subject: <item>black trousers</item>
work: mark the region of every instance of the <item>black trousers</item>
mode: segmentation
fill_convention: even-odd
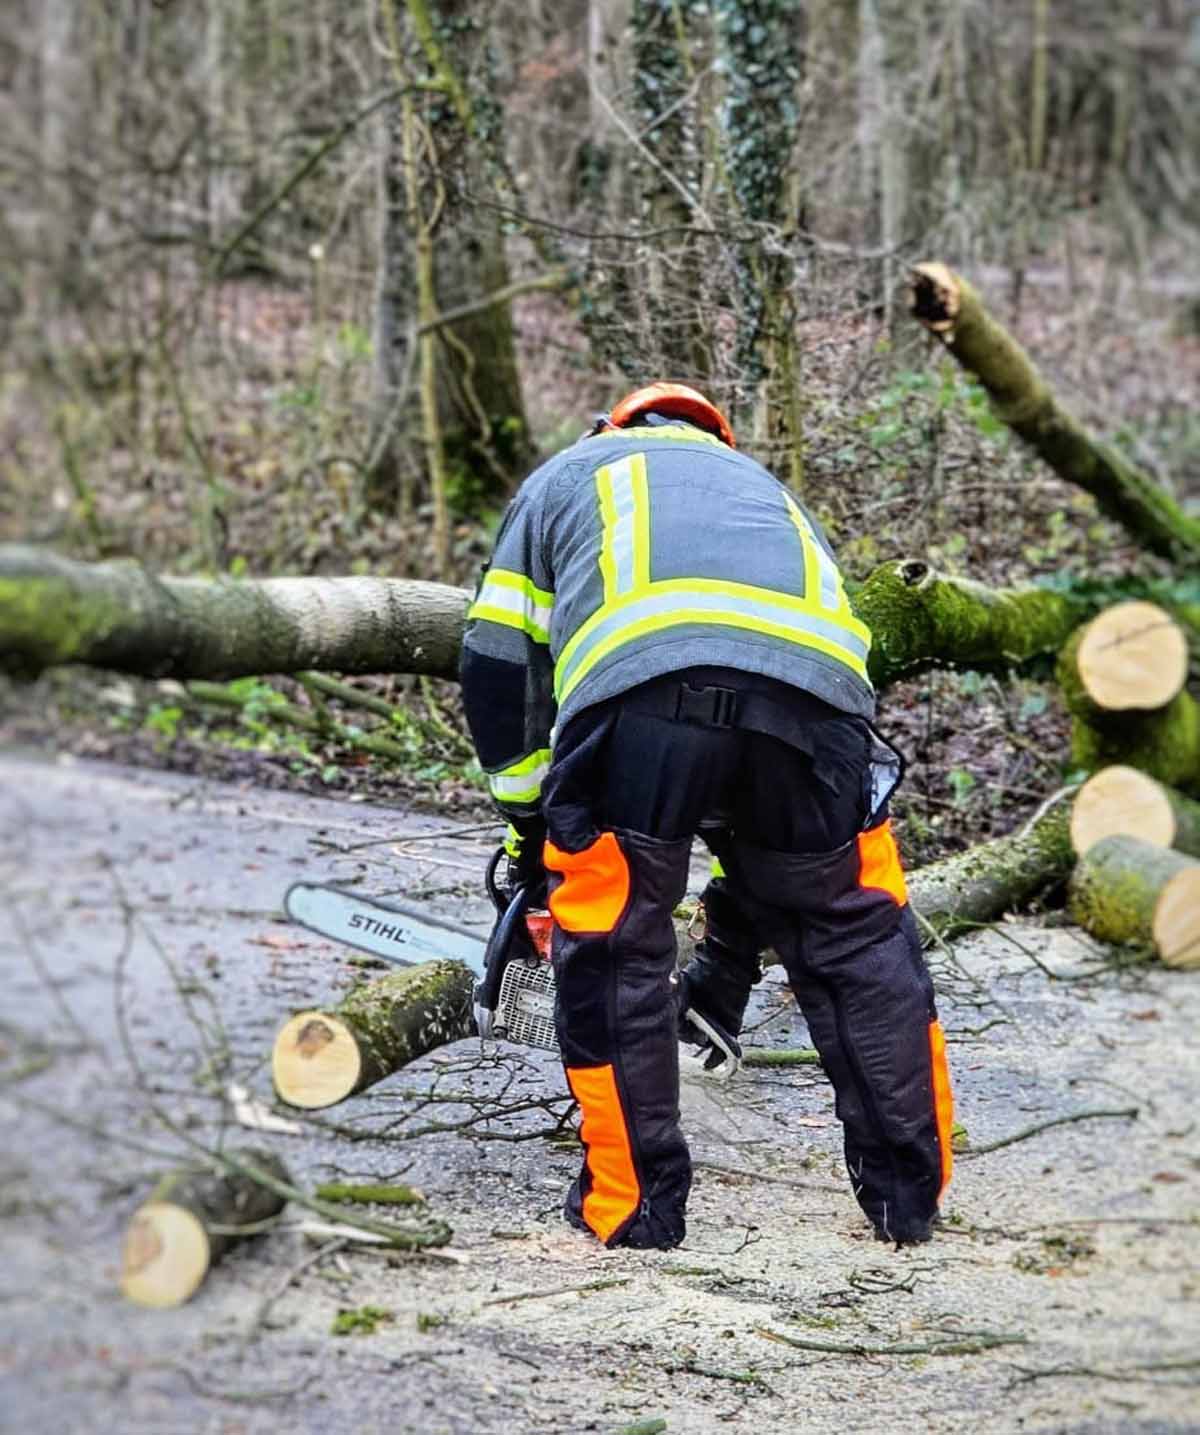
[[[558,996],[557,1027],[568,1081],[582,1108],[585,1161],[567,1199],[566,1215],[611,1245],[671,1246],[683,1239],[691,1164],[678,1119],[678,1049],[671,977],[676,959],[672,912],[685,891],[692,838],[699,832],[724,867],[717,909],[727,945],[778,951],[833,1086],[855,1193],[880,1234],[902,1240],[928,1225],[949,1174],[950,1091],[932,988],[904,894],[903,877],[873,769],[874,734],[865,720],[840,713],[814,698],[759,676],[706,668],[677,673],[582,712],[559,734],[543,797]],[[774,699],[800,720],[787,741],[736,725],[738,704],[749,694]],[[735,695],[709,708],[689,695],[711,690]],[[670,696],[685,689],[690,701],[675,704]]]

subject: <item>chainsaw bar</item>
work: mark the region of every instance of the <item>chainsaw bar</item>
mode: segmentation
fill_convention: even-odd
[[[366,899],[334,886],[299,882],[288,888],[283,907],[289,917],[309,930],[405,967],[441,959],[454,959],[465,963],[479,978],[484,976],[485,939],[471,930],[403,904],[374,898]]]

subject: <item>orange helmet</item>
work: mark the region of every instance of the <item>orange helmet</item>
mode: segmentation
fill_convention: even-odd
[[[719,409],[701,393],[685,385],[667,382],[657,382],[631,392],[616,404],[609,415],[609,423],[616,428],[628,427],[645,414],[653,412],[690,421],[720,437],[729,447],[736,447],[734,436],[728,421]]]

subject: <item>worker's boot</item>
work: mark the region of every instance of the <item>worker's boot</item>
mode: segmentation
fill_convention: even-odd
[[[556,1024],[568,1084],[582,1111],[583,1168],[568,1193],[564,1213],[570,1223],[592,1232],[608,1246],[672,1248],[684,1240],[686,1203],[691,1181],[690,1156],[679,1125],[679,1075],[673,976],[676,951],[673,912],[685,889],[691,840],[661,841],[640,834],[604,831],[580,851],[566,851],[555,846],[553,820],[545,860],[551,874],[549,903],[555,922],[552,950],[557,985]]]

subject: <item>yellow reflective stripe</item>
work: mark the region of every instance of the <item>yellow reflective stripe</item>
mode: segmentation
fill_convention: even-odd
[[[799,627],[770,621],[742,613],[715,613],[709,610],[681,608],[669,613],[656,615],[624,626],[597,645],[564,683],[556,695],[560,706],[580,682],[604,657],[633,639],[681,625],[726,626],[775,637],[822,652],[847,666],[867,682],[866,664],[859,657],[833,641]]]
[[[537,750],[508,767],[487,775],[489,790],[498,801],[514,803],[524,803],[536,801],[540,795],[542,783],[550,765],[551,749]]]
[[[830,556],[819,543],[808,517],[785,489],[784,497],[790,515],[799,535],[804,557],[805,579],[805,594],[815,599],[819,592],[821,605],[827,612],[848,613],[849,609],[839,570]]]
[[[700,429],[685,425],[663,425],[661,426],[640,426],[616,429],[603,430],[597,437],[608,439],[621,438],[645,438],[677,441],[706,443],[724,448],[728,447],[721,439]]]
[[[516,571],[492,568],[486,573],[483,587],[494,586],[512,589],[525,595],[536,606],[549,608],[553,606],[555,594],[551,591],[540,589],[526,576]]]
[[[834,620],[824,614],[815,602],[773,590],[717,579],[688,578],[657,581],[622,596],[596,610],[574,633],[559,655],[556,664],[556,677],[569,669],[575,654],[596,629],[623,609],[646,599],[676,594],[685,600],[688,594],[725,596],[736,602],[785,610],[816,620],[822,628],[844,631],[853,646],[843,659],[865,676],[865,657],[871,643],[871,631],[847,609]],[[723,619],[719,613],[709,610],[701,621],[721,623]],[[834,656],[842,657],[843,649],[830,637],[830,650]],[[861,658],[852,651],[855,646],[862,648]],[[795,637],[794,631],[788,629],[787,636]]]
[[[605,603],[609,602],[617,593],[617,575],[614,548],[617,520],[613,488],[613,474],[611,468],[606,465],[596,470],[595,481],[602,525],[602,538],[599,562],[603,583]]]
[[[633,586],[635,590],[650,584],[650,512],[647,477],[646,456],[640,453],[632,456],[630,464],[630,479],[633,495]]]
[[[522,575],[506,570],[488,570],[478,596],[468,612],[468,620],[483,620],[518,629],[538,643],[549,643],[549,627],[554,599],[554,594],[538,588]]]

